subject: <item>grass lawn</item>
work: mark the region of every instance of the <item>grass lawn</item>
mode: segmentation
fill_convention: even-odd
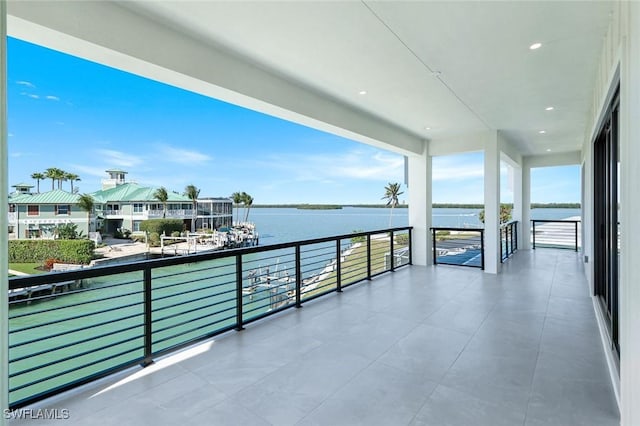
[[[41,263],[9,263],[9,269],[28,274],[32,275],[46,273],[47,271],[36,269],[42,266]]]

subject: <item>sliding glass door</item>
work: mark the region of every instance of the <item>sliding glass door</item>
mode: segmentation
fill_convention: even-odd
[[[608,109],[598,136],[594,144],[594,290],[607,320],[608,330],[613,350],[619,355],[618,330],[618,295],[619,273],[619,257],[620,253],[619,234],[620,217],[619,212],[619,157],[618,122],[619,98],[617,92]]]

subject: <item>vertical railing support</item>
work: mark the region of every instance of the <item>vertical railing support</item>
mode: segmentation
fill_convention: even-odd
[[[577,253],[578,249],[578,222],[576,221],[574,222],[575,228],[575,250]]]
[[[413,260],[412,253],[413,253],[412,246],[412,231],[411,227],[408,231],[408,239],[409,257],[409,265],[413,265],[412,258]]]
[[[145,367],[153,363],[152,338],[152,279],[151,268],[146,268],[143,270],[144,302],[144,358],[141,365]]]
[[[437,265],[437,256],[436,237],[436,231],[435,229],[431,229],[432,235],[432,248],[433,264],[436,265]]]
[[[535,251],[536,246],[536,240],[535,242],[536,234],[535,227],[536,223],[535,220],[532,220],[532,250],[533,248]]]
[[[367,246],[367,280],[371,280],[372,273],[371,256],[371,234],[367,234],[366,244]]]
[[[484,270],[485,268],[485,256],[484,237],[484,230],[480,230],[481,242],[481,269]]]
[[[302,308],[301,299],[302,275],[301,270],[301,250],[300,245],[295,245],[295,263],[296,285],[296,299],[295,304],[296,308]]]
[[[394,233],[395,232],[391,231],[389,232],[390,238],[390,271],[394,273],[395,268],[394,259],[395,259],[394,252]]]
[[[341,275],[341,240],[337,238],[336,243],[336,291],[338,292],[342,292]]]
[[[518,224],[517,220],[514,224],[514,238],[515,250],[518,250]]]
[[[242,279],[243,268],[242,261],[242,255],[238,254],[236,257],[236,325],[235,330],[240,331],[244,329],[243,324],[243,297],[242,288],[243,284]]]
[[[504,234],[505,234],[504,230],[505,228],[501,225],[499,229],[499,233],[500,251],[500,263],[504,263],[503,262],[505,258],[505,251],[504,244],[505,246],[504,238]]]

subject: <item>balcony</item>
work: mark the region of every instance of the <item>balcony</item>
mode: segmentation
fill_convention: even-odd
[[[619,416],[579,255],[570,251],[542,249],[517,251],[499,275],[487,275],[477,269],[446,266],[427,267],[409,266],[372,278],[333,294],[306,302],[302,309],[289,309],[247,325],[243,332],[230,331],[161,358],[146,368],[134,367],[28,408],[68,409],[72,424],[278,424],[335,424],[564,425],[618,425]],[[11,425],[31,423],[12,419]]]

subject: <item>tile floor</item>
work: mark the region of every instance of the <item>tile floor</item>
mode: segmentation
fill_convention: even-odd
[[[130,370],[29,408],[68,408],[69,420],[9,421],[10,425],[230,425],[527,425],[618,425],[619,417],[590,298],[578,254],[565,250],[518,251],[497,277],[473,269],[457,267],[408,267],[306,304],[301,310],[291,310],[161,360],[149,368]]]

